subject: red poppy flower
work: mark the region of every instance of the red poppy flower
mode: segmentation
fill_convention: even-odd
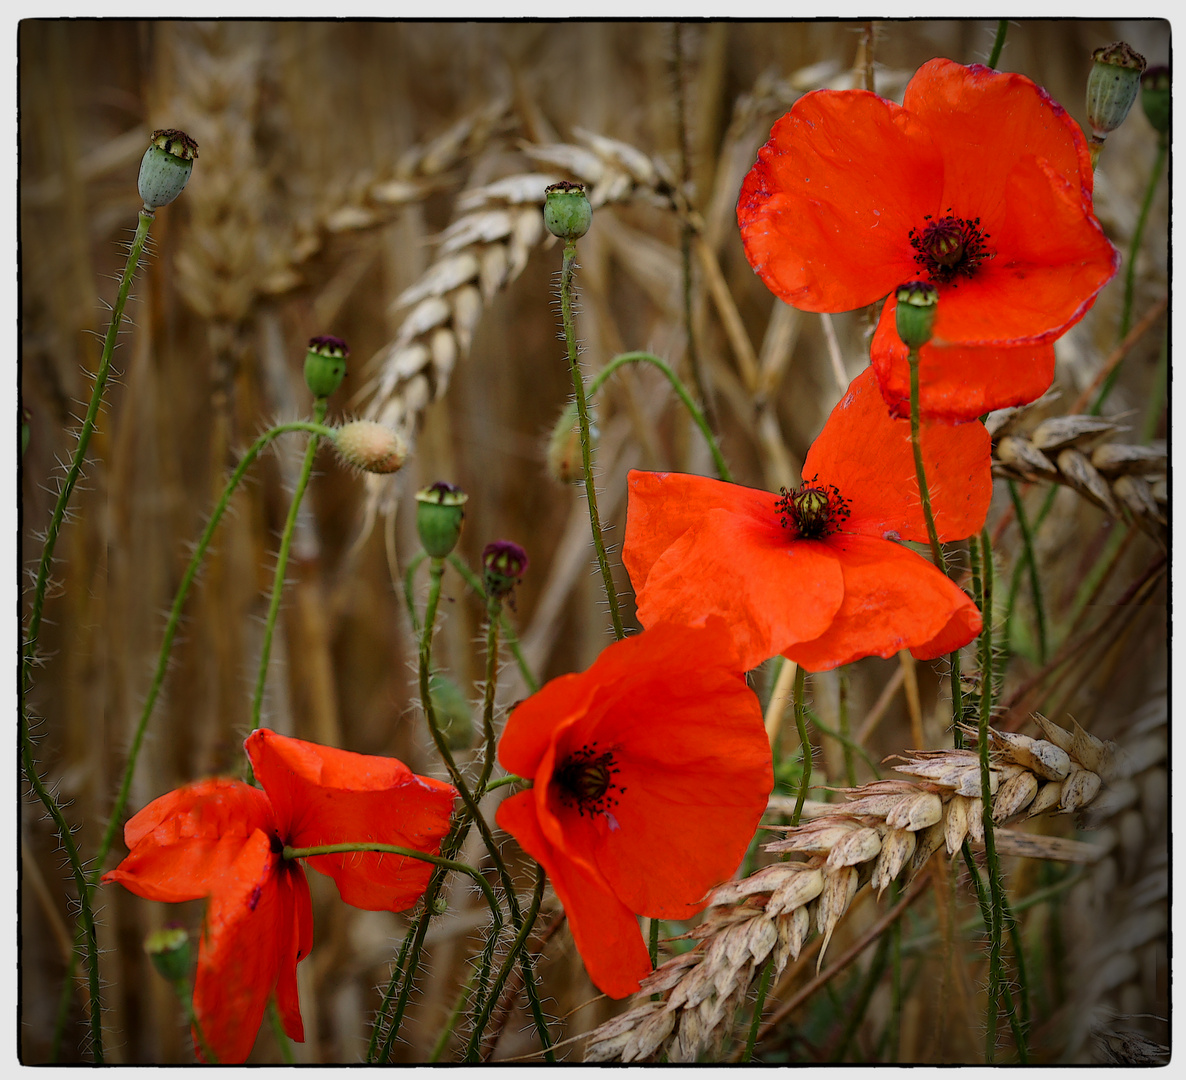
[[[635,993],[652,965],[635,916],[682,919],[701,909],[706,892],[736,870],[760,820],[773,784],[771,756],[757,699],[746,683],[724,627],[715,619],[706,627],[657,626],[608,646],[587,671],[556,678],[512,712],[499,745],[499,762],[510,771],[534,779],[534,788],[513,795],[499,806],[497,820],[548,872],[592,982],[615,999]]]
[[[867,368],[851,385],[806,456],[803,488],[778,495],[696,476],[631,471],[623,559],[636,592],[638,618],[642,624],[694,621],[713,614],[725,617],[747,670],[779,652],[811,671],[830,669],[868,655],[888,656],[907,646],[919,659],[933,659],[972,640],[981,629],[980,615],[971,599],[928,561],[895,540],[927,542],[907,421],[890,417],[880,396],[872,370]],[[957,425],[923,421],[920,439],[939,539],[963,539],[982,528],[991,497],[990,438],[980,422]]]
[[[922,66],[907,86],[902,107],[866,91],[817,91],[803,96],[776,125],[741,188],[737,215],[748,259],[771,290],[791,305],[810,311],[837,312],[869,305],[906,281],[925,278],[937,285],[940,297],[934,330],[935,345],[996,347],[991,364],[1006,371],[990,378],[1014,404],[1013,382],[1037,383],[1032,350],[1012,351],[1001,347],[1049,343],[1081,318],[1118,267],[1119,255],[1106,239],[1092,210],[1092,171],[1085,139],[1075,120],[1025,76],[935,59]],[[996,396],[972,380],[963,403],[954,390],[945,393],[938,412],[970,418],[998,405]],[[900,363],[882,353],[886,334],[873,350],[882,384]],[[882,313],[882,326],[893,332],[891,304]],[[923,413],[933,405],[924,382]]]
[[[312,943],[312,913],[308,884],[300,863],[282,859],[283,848],[354,842],[384,843],[436,853],[447,828],[455,791],[450,785],[413,774],[402,762],[315,745],[259,729],[246,740],[246,748],[262,790],[235,780],[209,778],[158,797],[127,822],[124,835],[130,854],[102,880],[118,882],[140,897],[169,903],[208,897],[192,1003],[205,1039],[220,1063],[244,1062],[251,1050],[268,1000],[274,989],[284,1029],[293,1040],[303,1041],[295,965],[309,953]],[[362,909],[400,911],[412,906],[425,889],[432,866],[422,861],[378,852],[311,857],[310,866],[334,878],[343,899]]]

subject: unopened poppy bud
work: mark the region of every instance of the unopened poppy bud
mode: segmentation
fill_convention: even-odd
[[[184,928],[174,926],[153,932],[145,939],[144,948],[157,971],[172,984],[188,977],[190,958],[190,951],[188,933]]]
[[[464,517],[464,504],[469,496],[458,487],[444,482],[438,482],[416,493],[417,507],[417,528],[420,540],[427,554],[433,558],[444,558],[452,552],[459,538]]]
[[[346,359],[349,355],[349,348],[341,338],[329,335],[320,335],[310,339],[304,365],[304,375],[307,386],[315,398],[327,398],[337,390],[346,375]]]
[[[467,749],[472,745],[473,727],[470,704],[456,683],[443,674],[435,673],[429,679],[429,690],[437,725],[449,748],[455,750]]]
[[[938,302],[938,290],[928,282],[914,281],[900,286],[896,293],[896,329],[901,340],[911,349],[916,349],[930,341]]]
[[[500,540],[489,543],[483,550],[484,578],[485,589],[488,595],[501,598],[508,596],[520,581],[528,566],[528,555],[522,547],[510,541]]]
[[[1088,78],[1086,107],[1088,121],[1096,140],[1101,141],[1123,122],[1135,100],[1140,88],[1141,76],[1146,67],[1146,60],[1123,41],[1098,49],[1092,53],[1093,65]]]
[[[585,234],[591,225],[592,210],[583,185],[566,181],[561,181],[545,188],[544,222],[547,228],[553,235],[566,240],[576,240]]]
[[[566,407],[557,421],[548,442],[546,461],[549,474],[560,482],[566,484],[584,482],[584,471],[580,429],[575,400]],[[595,428],[591,428],[591,438],[595,438]]]
[[[369,420],[356,420],[345,424],[336,431],[334,440],[336,449],[343,460],[359,469],[380,474],[394,473],[401,468],[407,457],[407,444],[398,432],[380,423]]]
[[[1159,134],[1165,136],[1169,132],[1171,84],[1169,68],[1162,64],[1147,70],[1141,78],[1141,98],[1143,111],[1150,123]]]
[[[152,211],[173,201],[183,190],[192,172],[193,162],[198,156],[198,145],[187,133],[174,129],[161,129],[151,133],[151,144],[142,158],[138,179],[138,190],[147,210]]]

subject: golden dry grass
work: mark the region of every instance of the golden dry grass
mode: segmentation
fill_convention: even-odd
[[[545,439],[571,394],[553,298],[560,251],[542,240],[499,179],[576,167],[575,145],[607,164],[606,136],[643,155],[609,170],[593,229],[581,244],[579,331],[590,371],[625,349],[649,349],[689,373],[676,181],[685,169],[701,230],[693,256],[692,334],[713,420],[738,482],[769,488],[791,483],[842,386],[865,365],[868,312],[817,318],[776,302],[746,264],[732,217],[739,183],[774,121],[803,90],[864,78],[864,23],[292,23],[27,20],[20,25],[21,399],[31,430],[22,465],[22,570],[34,566],[105,324],[138,206],[135,170],[151,129],[180,126],[198,140],[201,155],[184,196],[158,214],[85,477],[61,540],[31,699],[42,771],[65,804],[84,854],[98,843],[186,558],[236,457],[268,423],[308,412],[300,365],[309,336],[333,332],[351,343],[353,368],[330,417],[381,411],[407,431],[415,450],[391,488],[370,488],[324,451],[297,534],[264,713],[275,730],[357,751],[398,756],[418,771],[441,775],[415,706],[415,642],[388,559],[405,565],[418,548],[406,502],[414,490],[443,478],[470,492],[461,551],[472,566],[490,539],[515,539],[532,557],[515,615],[528,661],[541,678],[586,667],[609,639],[582,498],[545,472]],[[1110,1016],[1167,1015],[1165,762],[1152,753],[1105,825],[1102,854],[1070,889],[1066,864],[1009,857],[1006,878],[1029,950],[1034,1059],[1078,1061],[1140,1037],[1167,1042],[1164,1024]],[[1165,725],[1167,663],[1163,533],[1066,486],[1036,540],[1051,637],[1050,663],[1036,660],[1027,578],[1022,578],[998,726],[1031,732],[1034,709],[1118,743]],[[301,453],[292,442],[263,460],[236,499],[194,594],[132,791],[132,810],[185,781],[238,768],[276,547]],[[960,865],[933,860],[933,887],[903,922],[904,986],[900,1005],[883,979],[845,1051],[849,1060],[982,1061],[984,954]],[[819,729],[837,730],[843,713],[863,751],[850,782],[840,741],[819,737],[817,784],[866,783],[885,756],[950,745],[948,689],[935,669],[872,659],[811,681]],[[297,1062],[357,1062],[406,917],[349,910],[321,878],[313,881],[317,945],[300,975],[307,1038]],[[192,1061],[177,1004],[140,949],[145,931],[177,917],[196,927],[200,904],[172,910],[105,888],[99,913],[109,1062]],[[40,805],[21,802],[21,1055],[25,1063],[47,1062],[72,933],[71,885]],[[599,480],[611,544],[622,536],[626,468],[710,469],[701,440],[652,371],[629,370],[600,396]],[[1012,24],[1001,66],[1031,75],[1079,120],[1091,49],[1123,37],[1155,63],[1168,59],[1168,26],[1157,22],[1032,21]],[[1161,185],[1138,258],[1133,322],[1155,312],[1128,354],[1105,413],[1138,444],[1165,333],[1167,197]],[[458,882],[429,937],[428,965],[397,1059],[426,1060],[463,979],[484,919],[470,889]],[[826,1060],[840,1051],[845,1014],[873,957],[872,943],[825,993],[812,993],[763,1031],[756,1056],[769,1062]],[[984,61],[997,25],[990,20],[875,24],[876,89],[892,97],[930,56]],[[621,1010],[590,987],[552,899],[539,926],[549,936],[539,965],[549,1013],[575,1061],[585,1033]],[[1127,252],[1156,145],[1139,109],[1108,141],[1096,179],[1096,210],[1115,245]],[[1053,416],[1065,415],[1114,348],[1123,287],[1118,278],[1060,346]],[[454,576],[435,655],[475,700],[482,608]],[[990,518],[999,581],[1008,583],[1022,545],[1001,485]],[[884,911],[865,889],[836,926],[828,956],[841,955]],[[61,1061],[86,1060],[83,983],[72,996]],[[536,1045],[518,1004],[503,1026],[495,1057],[530,1054]],[[512,211],[510,231],[463,235],[459,219]],[[784,1001],[809,984],[815,965],[790,964],[777,989]],[[527,693],[512,663],[500,683],[500,708]],[[438,269],[451,238],[478,268]],[[252,1061],[282,1060],[266,1022]],[[446,302],[419,329],[404,320],[427,299]],[[1049,486],[1039,481],[1023,495],[1032,518]],[[619,565],[616,578],[632,622],[628,582]],[[1101,931],[1136,921],[1128,938]]]

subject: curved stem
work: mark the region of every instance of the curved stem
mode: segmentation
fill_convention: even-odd
[[[561,277],[561,300],[563,325],[581,433],[582,458],[585,488],[593,542],[605,589],[615,637],[619,641],[625,636],[615,587],[605,548],[597,505],[596,490],[593,473],[589,414],[586,399],[584,382],[579,363],[572,309],[573,278],[576,266],[576,244],[574,240],[566,240],[564,250]]]
[[[262,703],[268,668],[272,641],[281,601],[290,548],[300,506],[311,475],[320,437],[315,433],[309,441],[282,535],[273,582],[268,614],[266,619],[256,684],[252,702],[252,716],[251,731],[260,727]],[[328,405],[327,398],[318,398],[315,402],[314,413],[318,425],[324,420]]]
[[[911,441],[920,496],[933,558],[936,565],[946,576],[947,565],[937,534],[926,477],[920,439],[919,372],[919,354],[917,348],[912,348],[909,353],[911,410],[910,408]]]
[[[1128,252],[1122,313],[1118,339],[1123,340],[1131,328],[1133,300],[1135,285],[1135,265],[1152,204],[1168,154],[1168,140],[1162,136],[1158,142],[1158,150],[1145,193]],[[1096,398],[1089,411],[1090,415],[1098,415],[1115,384],[1120,369],[1118,364],[1109,374],[1102,385]]]
[[[720,480],[732,483],[732,476],[708,421],[676,374],[663,360],[651,353],[640,351],[634,351],[616,355],[591,381],[588,388],[588,398],[593,399],[612,373],[625,364],[634,363],[649,363],[663,373],[704,437],[714,461]]]

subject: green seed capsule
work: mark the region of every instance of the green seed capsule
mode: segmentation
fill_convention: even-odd
[[[349,349],[342,339],[327,334],[311,338],[305,360],[304,374],[307,387],[315,398],[327,398],[337,390],[344,378],[347,370],[346,359],[349,355]]]
[[[187,930],[179,927],[169,927],[149,934],[144,943],[144,948],[157,971],[171,983],[187,978],[190,960],[190,950]]]
[[[591,226],[592,209],[582,184],[561,181],[546,188],[545,192],[544,219],[546,227],[553,235],[566,240],[576,240],[585,234]]]
[[[1170,71],[1167,66],[1159,65],[1146,71],[1142,78],[1141,89],[1142,108],[1149,122],[1160,135],[1168,134],[1170,123],[1170,102],[1171,92]]]
[[[1126,43],[1119,42],[1096,50],[1092,53],[1093,65],[1088,78],[1086,108],[1088,121],[1096,138],[1100,140],[1120,126],[1134,103],[1140,88],[1141,76],[1146,66],[1145,59]]]
[[[464,504],[469,496],[459,488],[444,482],[437,482],[416,494],[417,506],[416,524],[420,540],[427,554],[432,558],[443,559],[452,552],[459,538],[464,518]]]
[[[938,299],[938,291],[931,283],[915,281],[900,286],[896,292],[896,329],[901,340],[911,349],[919,348],[931,340]]]
[[[138,180],[138,190],[147,210],[152,211],[173,201],[185,187],[192,172],[193,162],[198,156],[198,147],[196,142],[184,132],[174,129],[161,129],[153,132],[150,147],[146,150],[141,162]]]

